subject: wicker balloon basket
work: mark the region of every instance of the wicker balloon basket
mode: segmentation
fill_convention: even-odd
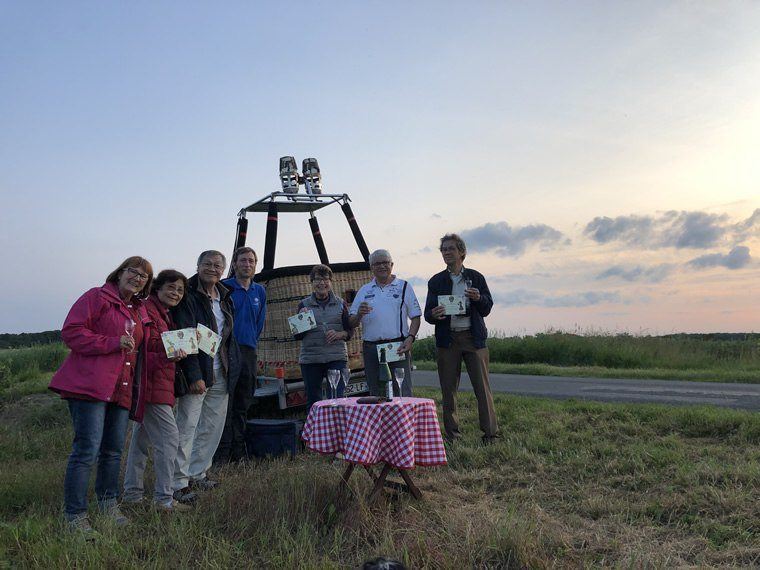
[[[255,276],[255,281],[266,288],[267,302],[267,313],[264,329],[258,344],[259,373],[268,376],[275,376],[275,369],[282,366],[286,379],[293,380],[302,378],[298,361],[301,343],[293,338],[287,318],[296,314],[299,302],[312,293],[312,286],[308,277],[313,265],[304,265],[264,271]],[[350,303],[360,287],[370,281],[372,277],[367,262],[339,263],[329,265],[333,272],[332,288],[335,295]],[[352,371],[363,370],[361,326],[354,330],[351,340],[347,344],[349,366]]]

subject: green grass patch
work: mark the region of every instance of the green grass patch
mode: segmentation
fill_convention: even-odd
[[[61,519],[62,481],[71,440],[70,419],[64,402],[46,390],[50,376],[67,353],[60,344],[0,351],[0,559],[13,567],[208,567],[357,568],[364,560],[381,555],[399,558],[414,568],[446,568],[759,566],[760,560],[760,414],[710,407],[676,407],[549,400],[497,394],[494,398],[503,438],[489,447],[480,446],[476,402],[472,394],[459,394],[463,439],[447,449],[449,466],[415,470],[414,478],[425,495],[423,502],[391,493],[368,505],[369,478],[353,476],[348,494],[339,493],[337,484],[343,464],[308,452],[292,460],[263,461],[216,472],[222,487],[202,497],[197,509],[185,517],[163,518],[148,508],[132,512],[133,525],[118,530],[95,518],[100,537],[91,544],[67,533]],[[709,356],[690,360],[692,367],[653,366],[657,359],[630,359],[620,366],[493,362],[492,371],[536,374],[757,382],[755,348],[741,340],[698,340]],[[641,352],[659,348],[686,363],[693,338],[634,343]],[[541,342],[562,344],[581,361],[583,340],[552,338]],[[417,388],[416,394],[436,399],[440,410],[438,390]],[[492,359],[499,342],[513,339],[490,339]]]
[[[760,382],[760,335],[750,333],[733,335],[700,335],[636,336],[625,334],[615,335],[595,332],[581,335],[562,332],[550,332],[523,337],[505,337],[497,334],[487,340],[493,372],[508,372],[536,374],[561,374],[562,369],[583,370],[585,375],[615,375],[625,378],[655,377],[665,379],[681,379],[733,381]],[[434,338],[428,337],[414,344],[414,356],[417,361],[435,361]]]
[[[382,554],[400,559],[413,568],[447,568],[756,566],[760,560],[760,415],[711,407],[676,407],[549,400],[496,394],[495,405],[503,436],[494,446],[480,445],[476,403],[472,394],[459,394],[463,439],[448,448],[448,467],[415,469],[413,476],[426,497],[421,501],[389,493],[369,505],[365,499],[371,482],[359,472],[351,480],[349,493],[340,494],[337,484],[343,464],[317,454],[305,453],[292,460],[261,461],[215,472],[222,485],[204,496],[195,511],[185,516],[161,517],[148,508],[132,512],[133,525],[118,530],[95,518],[101,536],[91,544],[67,533],[61,521],[62,482],[71,436],[66,406],[52,394],[27,395],[5,403],[0,412],[0,554],[0,558],[18,567],[202,567],[357,568],[365,560]],[[438,390],[419,389],[417,394],[439,400]]]

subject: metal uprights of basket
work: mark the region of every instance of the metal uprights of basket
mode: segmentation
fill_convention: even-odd
[[[369,260],[369,251],[350,205],[350,197],[346,194],[324,194],[320,167],[316,158],[305,158],[302,163],[302,173],[298,172],[296,160],[291,156],[286,156],[279,159],[279,175],[282,190],[268,195],[240,211],[238,215],[237,233],[235,243],[235,249],[245,245],[248,227],[247,212],[267,212],[267,222],[263,266],[262,270],[274,269],[278,219],[280,212],[308,213],[310,228],[321,264],[329,264],[328,256],[315,213],[319,209],[335,203],[339,203],[347,220],[355,241],[365,262]],[[299,185],[304,185],[305,193],[299,194]]]

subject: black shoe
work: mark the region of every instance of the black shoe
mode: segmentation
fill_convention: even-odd
[[[190,505],[194,503],[197,500],[198,496],[197,494],[191,491],[189,487],[185,487],[185,488],[178,490],[173,493],[173,499],[181,504]]]
[[[490,445],[495,443],[500,439],[499,435],[490,436],[486,436],[484,435],[481,439],[483,445]]]

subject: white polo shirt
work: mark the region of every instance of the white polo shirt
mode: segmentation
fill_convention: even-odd
[[[409,334],[408,320],[417,317],[421,316],[422,312],[411,284],[395,277],[392,282],[384,286],[380,286],[375,279],[361,287],[357,293],[349,311],[350,315],[356,315],[360,304],[365,301],[372,303],[373,311],[362,318],[363,341],[375,341],[392,339]],[[403,300],[401,296],[406,282],[406,289]]]

